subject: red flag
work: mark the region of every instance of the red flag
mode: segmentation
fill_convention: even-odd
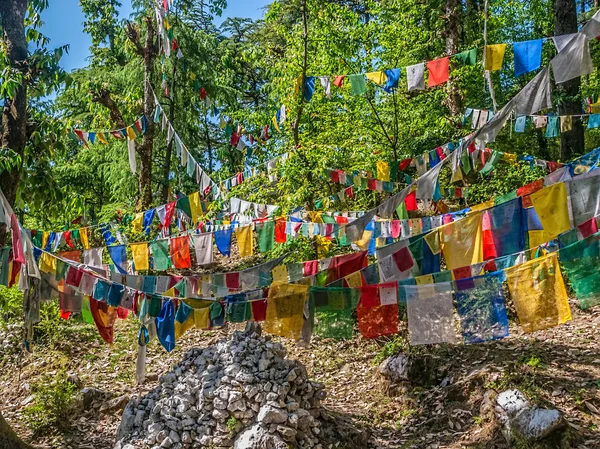
[[[447,82],[449,78],[449,58],[447,57],[434,60],[427,63],[427,67],[429,74],[428,82],[428,86],[431,87]]]
[[[338,75],[340,76],[336,76],[333,82],[333,84],[340,88],[342,87],[344,78],[345,78],[345,75]]]

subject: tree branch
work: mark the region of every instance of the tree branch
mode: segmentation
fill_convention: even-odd
[[[136,50],[136,54],[143,57],[144,55],[144,49],[140,42],[139,34],[132,23],[128,21],[126,29],[126,35],[130,41],[134,44]]]
[[[109,110],[110,116],[111,121],[121,128],[125,128],[127,126],[125,122],[122,114],[118,106],[112,98],[109,90],[102,88],[96,92],[92,92],[92,101],[101,105],[105,107]]]

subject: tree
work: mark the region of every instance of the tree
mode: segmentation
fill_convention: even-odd
[[[581,83],[580,76],[557,86],[559,98],[559,104],[558,111],[560,115],[572,115],[581,114],[581,104],[580,89]],[[577,22],[577,5],[576,0],[555,0],[554,6],[555,10],[555,26],[554,35],[560,35],[574,33],[578,31]],[[561,133],[560,142],[560,156],[562,161],[568,161],[574,154],[584,154],[584,130],[582,121],[580,117],[574,117],[572,131]]]

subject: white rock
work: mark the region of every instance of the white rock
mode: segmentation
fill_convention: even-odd
[[[276,424],[285,423],[288,418],[288,414],[284,410],[274,407],[270,405],[264,405],[260,410],[257,419],[259,422],[263,422],[266,424]]]

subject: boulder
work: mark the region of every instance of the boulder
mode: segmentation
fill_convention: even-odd
[[[234,449],[287,449],[290,447],[278,433],[269,433],[268,429],[256,423],[255,425],[247,429],[238,435],[234,443]]]
[[[420,386],[428,386],[439,383],[445,377],[445,373],[440,368],[440,364],[439,360],[430,355],[426,354],[419,355],[415,354],[398,354],[389,357],[382,362],[378,368],[378,372],[392,383],[407,382]]]

